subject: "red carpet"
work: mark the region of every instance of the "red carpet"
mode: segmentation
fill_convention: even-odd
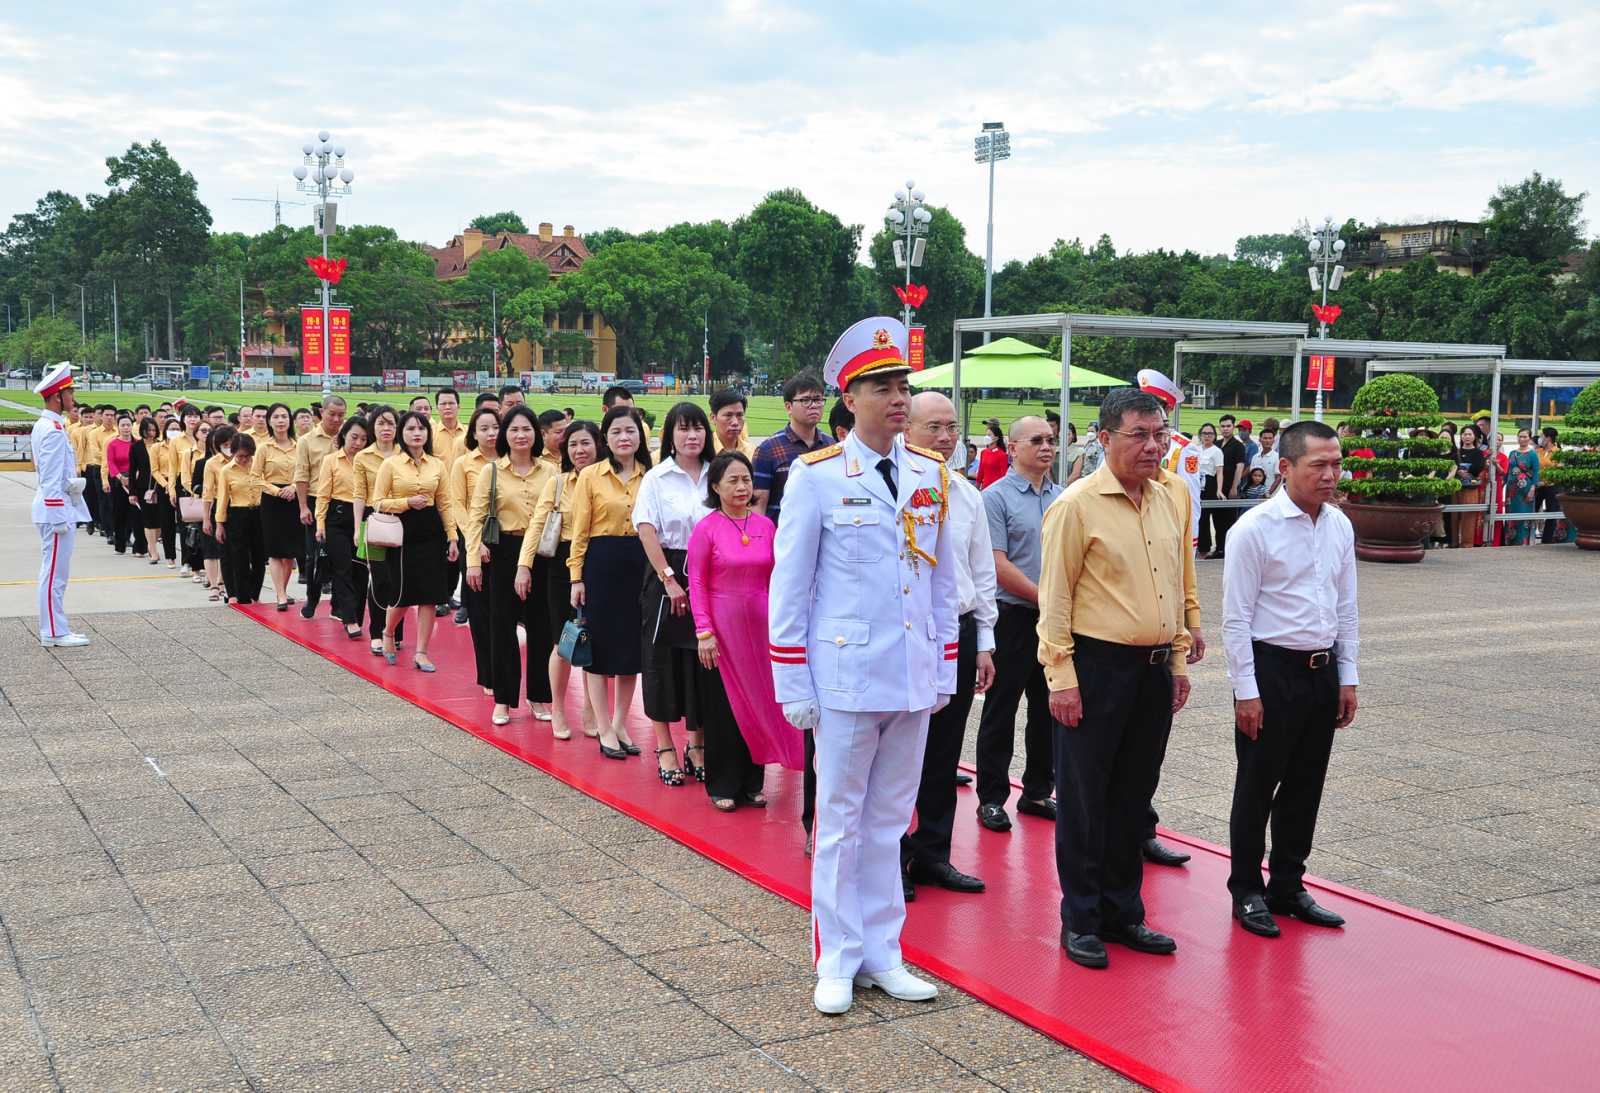
[[[1069,963],[1058,946],[1058,899],[1051,824],[1021,816],[1010,835],[994,835],[977,826],[971,791],[963,791],[953,857],[956,865],[987,880],[988,893],[968,897],[922,887],[910,911],[903,944],[908,959],[1038,1030],[1153,1088],[1225,1090],[1497,1090],[1595,1088],[1600,1067],[1600,971],[1328,883],[1312,884],[1319,901],[1348,918],[1345,931],[1325,931],[1287,920],[1276,942],[1246,936],[1229,918],[1226,850],[1166,832],[1195,855],[1186,869],[1147,868],[1145,894],[1151,922],[1180,943],[1175,959],[1146,956],[1113,946],[1110,971],[1090,972]],[[557,741],[523,708],[505,728],[489,725],[490,703],[473,684],[467,629],[441,625],[431,652],[440,672],[429,676],[410,669],[408,649],[392,669],[323,616],[311,622],[258,605],[239,609],[265,625],[802,906],[808,903],[809,861],[802,855],[798,774],[769,771],[770,808],[724,815],[711,810],[701,786],[664,789],[649,774],[649,755],[627,764],[601,759],[592,740]],[[641,717],[632,736],[643,745],[651,736]]]

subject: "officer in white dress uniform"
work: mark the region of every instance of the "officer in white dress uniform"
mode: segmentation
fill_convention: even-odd
[[[90,644],[86,635],[71,632],[63,605],[78,522],[89,523],[90,517],[83,499],[84,478],[74,477],[75,461],[71,442],[65,430],[65,415],[75,406],[70,362],[62,362],[47,371],[33,391],[42,397],[45,407],[32,431],[31,443],[36,475],[36,490],[30,515],[41,537],[41,563],[38,589],[39,637],[46,647],[72,647]]]
[[[818,980],[814,1002],[823,1013],[843,1013],[851,1007],[853,986],[876,987],[897,998],[926,1001],[937,989],[905,971],[898,942],[905,917],[898,843],[909,825],[919,781],[929,716],[956,691],[958,604],[954,536],[945,532],[949,487],[948,472],[937,452],[907,446],[900,436],[910,409],[905,326],[890,317],[874,317],[855,324],[837,342],[824,365],[824,380],[838,387],[857,424],[843,443],[799,457],[786,486],[770,587],[769,637],[776,696],[796,729],[815,729],[817,777],[816,843],[812,861],[813,944]]]

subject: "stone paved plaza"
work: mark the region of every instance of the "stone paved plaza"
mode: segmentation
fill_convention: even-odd
[[[0,618],[0,1088],[112,1090],[677,1089],[1106,1089],[1127,1083],[1083,1057],[949,988],[933,1006],[895,1003],[871,992],[843,1019],[813,1012],[806,914],[631,820],[223,608],[78,614],[95,643],[86,650],[41,650],[27,618]],[[1361,567],[1364,647],[1361,716],[1338,740],[1312,868],[1316,874],[1591,964],[1600,963],[1600,691],[1600,654],[1592,637],[1600,556],[1539,548],[1431,554],[1421,567]],[[1233,762],[1219,624],[1220,564],[1201,563],[1209,657],[1195,672],[1195,697],[1176,725],[1157,804],[1168,827],[1224,844]],[[69,607],[115,607],[119,585],[113,580],[72,590]]]

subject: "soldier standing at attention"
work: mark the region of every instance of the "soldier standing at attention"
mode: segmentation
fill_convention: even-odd
[[[84,479],[75,477],[75,457],[63,419],[75,406],[70,363],[63,362],[48,370],[33,391],[43,399],[44,409],[32,430],[31,445],[36,472],[36,491],[30,515],[41,537],[41,565],[38,586],[39,638],[44,647],[73,647],[89,645],[86,635],[71,632],[63,604],[78,523],[89,521],[88,511],[82,499]]]
[[[954,536],[946,532],[950,482],[941,456],[902,441],[910,407],[905,327],[893,318],[873,317],[855,324],[835,343],[823,370],[855,416],[855,428],[843,443],[800,456],[786,485],[770,589],[769,638],[776,697],[796,729],[814,729],[817,772],[815,839],[811,881],[814,956],[818,979],[813,1001],[821,1013],[844,1013],[853,1002],[853,987],[877,987],[897,999],[929,1000],[938,990],[904,969],[899,942],[905,911],[900,875],[900,836],[907,830],[918,786],[930,714],[946,706],[956,689],[958,596]]]

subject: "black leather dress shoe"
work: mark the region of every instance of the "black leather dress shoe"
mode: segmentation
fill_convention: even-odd
[[[1020,797],[1017,802],[1016,811],[1020,814],[1027,814],[1055,822],[1057,814],[1057,805],[1054,798],[1046,798],[1042,800],[1033,800],[1026,797]]]
[[[948,862],[931,864],[918,861],[914,861],[907,872],[910,880],[920,884],[933,884],[952,891],[971,893],[983,892],[986,884],[979,878],[962,873]]]
[[[1170,937],[1153,930],[1143,924],[1113,928],[1102,928],[1102,935],[1105,941],[1116,943],[1143,953],[1158,955],[1170,955],[1176,952],[1176,942]]]
[[[912,879],[907,872],[902,871],[903,900],[907,903],[913,902],[916,898],[916,890]]]
[[[957,773],[955,776],[955,784],[959,787],[967,786],[972,784],[973,780],[970,775],[963,773]]]
[[[1309,893],[1303,890],[1288,899],[1273,898],[1266,901],[1267,906],[1274,914],[1291,916],[1309,924],[1330,928],[1337,928],[1345,925],[1345,921],[1341,916],[1318,905]]]
[[[1062,929],[1062,945],[1071,961],[1083,967],[1093,969],[1104,969],[1109,965],[1109,959],[1104,945],[1098,936],[1090,934],[1078,934]]]
[[[983,804],[978,811],[978,816],[981,824],[990,831],[999,832],[1008,832],[1011,828],[1011,821],[1003,806],[992,804]]]
[[[1278,938],[1281,931],[1269,910],[1265,900],[1259,895],[1252,895],[1234,903],[1232,911],[1233,916],[1247,932],[1266,938]]]
[[[308,603],[301,607],[300,613],[303,618],[309,620],[313,618],[315,614],[315,608],[312,604]]]
[[[1188,862],[1192,858],[1189,853],[1174,850],[1166,846],[1154,837],[1143,842],[1141,849],[1145,859],[1151,863],[1166,866],[1180,866]]]

